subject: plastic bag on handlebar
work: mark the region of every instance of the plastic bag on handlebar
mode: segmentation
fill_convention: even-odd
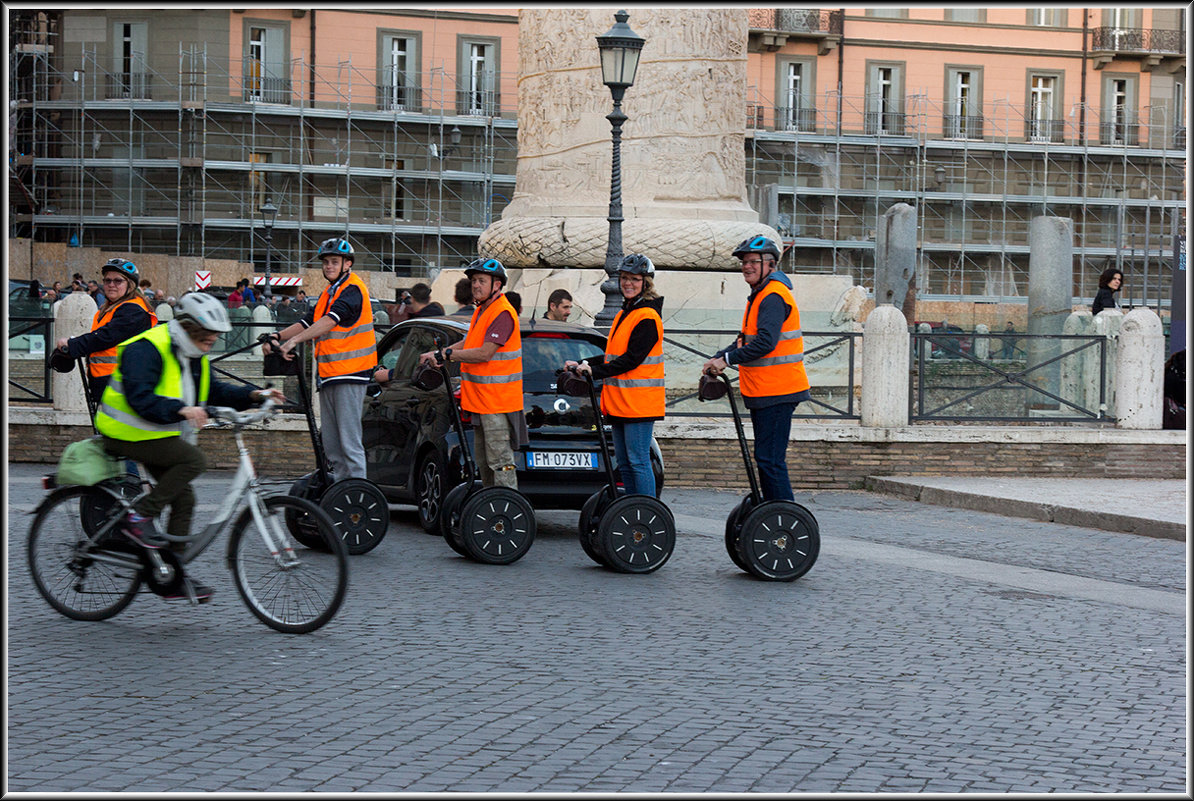
[[[557,388],[560,393],[566,395],[573,397],[588,397],[589,393],[589,389],[588,380],[581,374],[567,370],[563,370],[557,379]]]
[[[296,356],[290,360],[286,360],[282,355],[276,351],[272,351],[264,356],[263,375],[268,376],[294,376],[298,375],[300,359]]]

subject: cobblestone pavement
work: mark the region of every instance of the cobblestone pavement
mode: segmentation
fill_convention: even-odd
[[[525,558],[507,568],[472,564],[417,527],[412,509],[397,507],[386,539],[372,553],[352,558],[349,595],[337,619],[311,636],[280,635],[259,624],[241,603],[216,548],[196,561],[192,572],[217,590],[212,604],[193,608],[146,595],[110,622],[80,623],[58,616],[34,591],[25,562],[26,512],[41,498],[37,465],[9,465],[7,791],[271,792],[969,792],[1188,793],[1186,734],[1186,544],[947,508],[862,492],[821,493],[802,499],[820,521],[823,551],[811,573],[791,584],[756,581],[733,566],[722,546],[724,517],[738,497],[721,491],[666,490],[680,532],[674,557],[647,577],[609,573],[590,562],[575,540],[575,512],[542,512],[537,541]],[[213,509],[230,474],[210,474],[199,481],[200,510]]]

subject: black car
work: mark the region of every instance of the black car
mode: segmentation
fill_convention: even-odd
[[[445,316],[406,320],[392,327],[377,345],[379,365],[394,369],[394,378],[379,388],[373,384],[363,408],[363,431],[368,476],[393,503],[417,503],[421,525],[430,532],[437,532],[442,498],[455,485],[463,482],[464,462],[444,387],[427,393],[411,384],[420,353],[460,341],[467,331],[469,318]],[[524,402],[529,438],[528,447],[515,452],[518,488],[537,509],[580,509],[586,499],[607,481],[590,398],[565,396],[556,391],[557,370],[567,361],[598,357],[604,352],[605,336],[592,327],[537,318],[521,319]],[[663,488],[663,462],[657,443],[652,442],[652,462],[658,494]],[[448,364],[457,400],[459,396],[459,362]],[[472,425],[466,413],[465,430],[472,448]],[[606,438],[613,450],[607,424]]]

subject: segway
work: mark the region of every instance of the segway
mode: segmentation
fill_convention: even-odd
[[[742,570],[762,579],[774,581],[793,581],[809,571],[819,555],[819,527],[814,515],[807,509],[794,501],[780,500],[763,501],[729,379],[722,375],[716,378],[706,374],[701,376],[698,394],[700,401],[712,401],[728,395],[738,438],[751,488],[750,494],[737,505],[727,518],[725,528],[725,547],[732,561]]]
[[[278,352],[265,355],[264,375],[295,375],[318,469],[295,480],[288,494],[312,501],[327,513],[344,541],[350,555],[364,554],[376,547],[383,540],[389,525],[389,511],[387,499],[377,486],[367,479],[351,477],[333,481],[313,412],[310,395],[302,366],[302,351],[296,347],[293,360],[286,361]],[[322,539],[315,528],[288,511],[286,515],[287,526],[293,536],[304,546],[314,549],[322,548]],[[257,340],[263,343],[271,338],[271,334],[262,334]]]
[[[412,384],[424,391],[432,391],[443,385],[452,410],[453,422],[464,457],[466,474],[464,482],[452,488],[443,498],[440,521],[442,535],[452,549],[463,556],[484,564],[505,565],[515,562],[527,553],[533,543],[537,528],[533,507],[518,490],[504,487],[484,487],[478,477],[478,472],[464,428],[459,406],[453,393],[441,346],[437,351],[437,366],[421,366],[412,379]]]
[[[571,368],[557,380],[557,387],[565,394],[577,397],[587,390],[595,415],[607,480],[607,485],[588,498],[582,508],[578,528],[578,535],[583,550],[594,561],[617,572],[645,574],[657,570],[670,558],[675,546],[675,528],[674,517],[666,505],[654,497],[642,494],[628,495],[617,487],[609,444],[606,440],[603,417],[592,377]]]

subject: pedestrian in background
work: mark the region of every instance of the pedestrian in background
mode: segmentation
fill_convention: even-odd
[[[444,310],[442,305],[431,300],[431,287],[425,283],[420,282],[413,285],[409,291],[404,292],[398,303],[392,305],[387,308],[391,323],[397,323],[407,319],[437,316],[444,316]]]
[[[562,287],[553,291],[549,296],[547,309],[543,315],[544,318],[561,322],[567,322],[571,312],[573,304],[573,299],[569,292]]]
[[[1119,304],[1115,296],[1122,287],[1123,276],[1121,271],[1115,268],[1107,268],[1100,276],[1098,290],[1092,304],[1092,314],[1097,316],[1103,309],[1119,309]]]
[[[460,279],[456,284],[454,288],[454,301],[458,304],[458,308],[451,314],[454,316],[472,316],[474,309],[473,298],[470,279],[466,277]]]
[[[520,294],[514,291],[509,291],[505,293],[507,299],[515,311],[516,315],[520,315],[522,307]]]
[[[786,459],[792,416],[797,405],[809,398],[810,385],[803,363],[804,348],[799,313],[789,278],[776,269],[781,254],[775,243],[765,236],[757,236],[741,243],[732,254],[741,259],[742,276],[751,288],[739,336],[733,344],[722,350],[704,364],[702,371],[716,376],[732,365],[738,367],[740,391],[751,418],[755,441],[755,455],[764,500],[794,500]]]
[[[1016,332],[1013,322],[1009,320],[1006,325],[1002,345],[1001,357],[1006,360],[1014,358],[1016,339],[1010,335]]]

